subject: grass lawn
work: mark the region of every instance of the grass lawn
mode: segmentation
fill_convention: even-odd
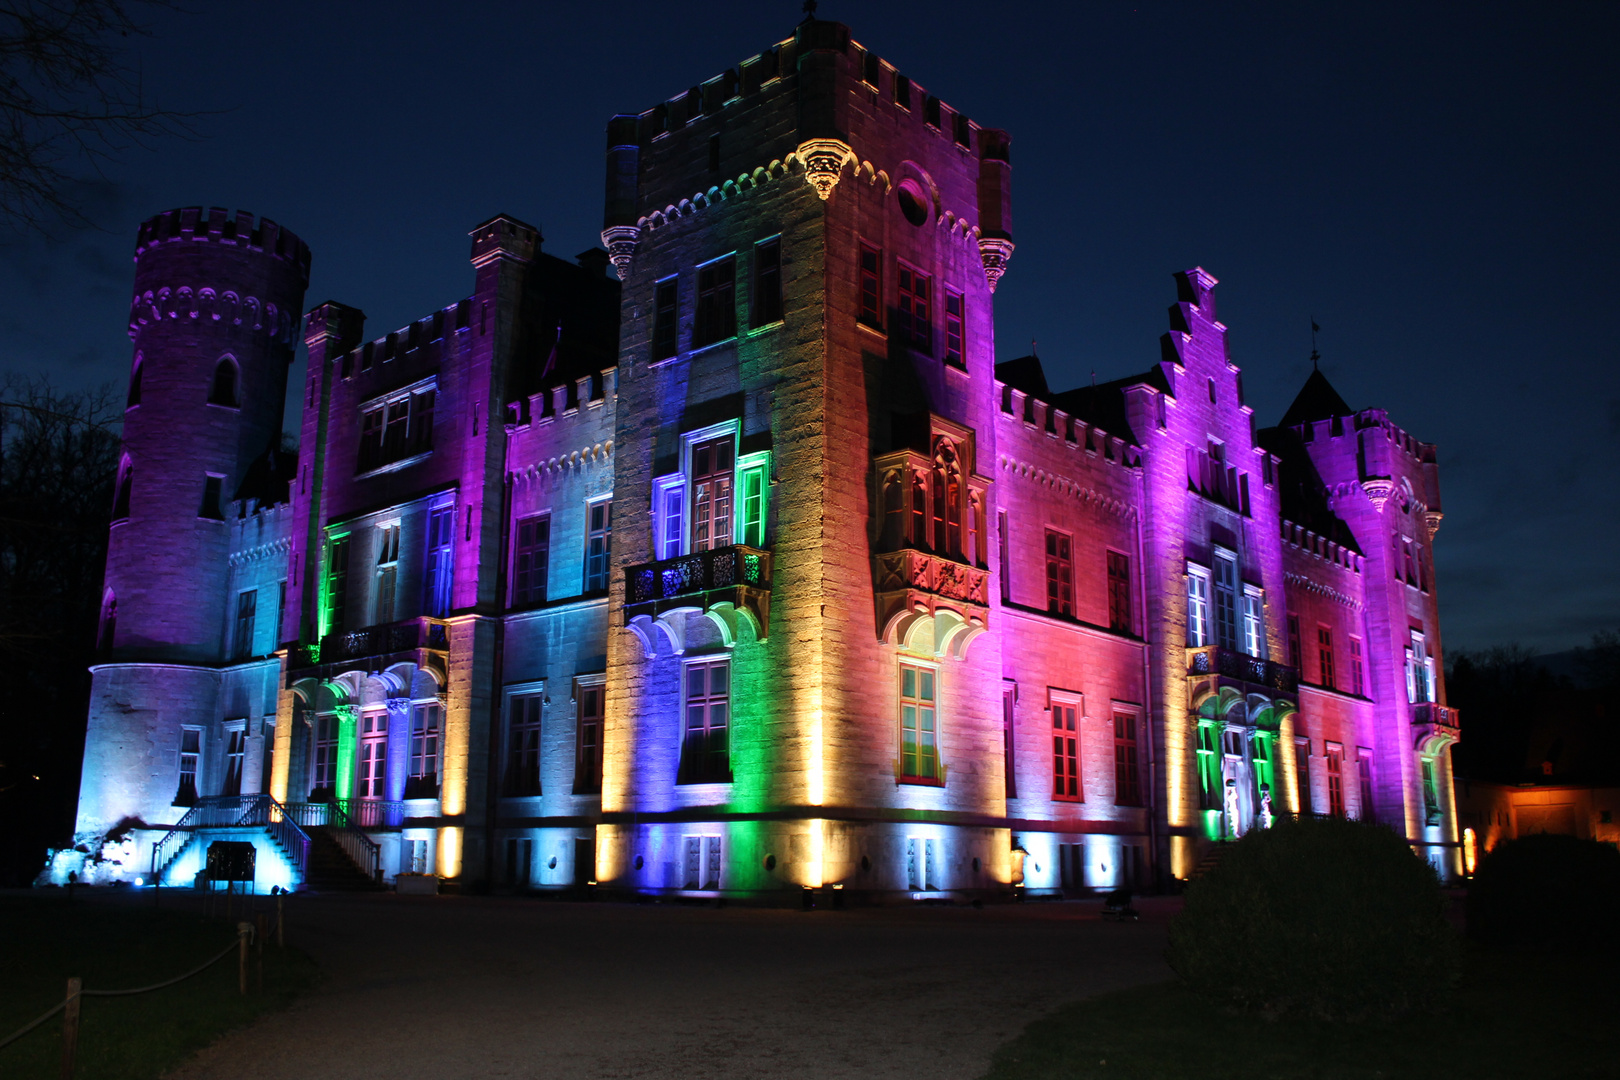
[[[134,988],[178,976],[220,951],[235,938],[234,925],[219,917],[202,920],[197,896],[166,892],[162,911],[145,904],[148,895],[80,898],[70,905],[61,891],[51,890],[37,896],[0,898],[0,1037],[5,1038],[64,998],[67,977],[80,976],[86,990]],[[172,987],[132,997],[82,999],[75,1077],[81,1080],[152,1080],[225,1032],[285,1003],[317,979],[314,962],[293,948],[279,953],[272,940],[265,945],[262,993],[251,978],[247,997],[238,995],[238,965],[234,954],[201,974]],[[0,1077],[58,1077],[61,1068],[61,1014],[0,1051]]]
[[[1469,947],[1462,981],[1444,1009],[1392,1022],[1333,1025],[1290,1019],[1272,1022],[1211,1007],[1170,982],[1071,1004],[1035,1023],[996,1053],[987,1080],[1077,1080],[1081,1078],[1235,1080],[1417,1078],[1572,1078],[1620,1076],[1620,995],[1610,965],[1594,960],[1553,960]]]

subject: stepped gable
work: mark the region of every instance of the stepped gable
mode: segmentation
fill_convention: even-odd
[[[1282,427],[1291,427],[1308,422],[1355,415],[1355,411],[1349,407],[1320,370],[1316,369],[1312,373],[1280,421]]]

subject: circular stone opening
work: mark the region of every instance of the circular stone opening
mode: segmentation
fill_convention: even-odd
[[[913,180],[907,179],[898,185],[897,196],[902,213],[908,222],[919,227],[925,224],[928,218],[927,200],[920,186]]]

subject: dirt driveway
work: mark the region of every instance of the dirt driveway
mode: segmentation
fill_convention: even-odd
[[[1170,976],[1161,958],[1171,901],[1145,901],[1142,923],[1102,923],[1097,901],[997,907],[794,911],[541,901],[512,898],[300,895],[289,904],[289,937],[316,956],[327,980],[297,1004],[221,1041],[174,1075],[187,1080],[269,1078],[616,1078],[968,1080],[983,1074],[993,1049],[1033,1019],[1071,999]]]

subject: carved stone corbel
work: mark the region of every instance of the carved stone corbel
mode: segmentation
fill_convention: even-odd
[[[601,237],[610,259],[621,282],[627,281],[641,231],[639,227],[634,225],[614,225],[603,229]]]
[[[795,152],[803,165],[807,181],[816,191],[820,199],[824,201],[829,198],[841,177],[845,165],[854,160],[854,152],[847,143],[836,139],[812,139],[801,143]]]
[[[1362,486],[1377,512],[1381,513],[1385,505],[1395,491],[1395,482],[1389,478],[1369,478],[1361,481]]]
[[[1010,239],[990,237],[981,237],[978,242],[985,273],[990,290],[993,294],[1000,279],[1005,272],[1015,245]]]

